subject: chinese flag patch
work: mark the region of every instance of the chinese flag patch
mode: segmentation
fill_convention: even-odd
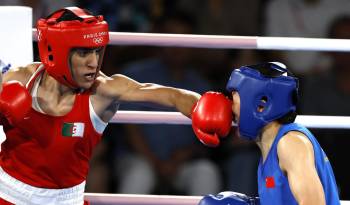
[[[274,178],[271,176],[267,177],[266,176],[265,182],[266,188],[274,188],[275,186]]]

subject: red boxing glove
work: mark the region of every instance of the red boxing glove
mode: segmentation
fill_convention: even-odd
[[[9,122],[12,125],[21,121],[26,115],[29,111],[31,107],[32,103],[32,99],[26,88],[19,82],[17,81],[11,81],[9,82],[5,82],[2,86],[2,90],[0,94],[0,112]]]
[[[218,146],[220,141],[218,137],[223,137],[227,136],[231,128],[232,122],[232,101],[227,98],[226,96],[221,93],[215,92],[208,92],[204,94],[193,108],[192,111],[192,127],[196,135],[201,142],[205,145],[213,147]]]

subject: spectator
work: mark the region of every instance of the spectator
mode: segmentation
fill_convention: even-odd
[[[265,16],[266,20],[265,27],[265,35],[270,36],[293,37],[323,38],[327,37],[327,29],[335,17],[341,14],[347,14],[350,10],[350,1],[344,0],[272,0],[267,4]],[[297,74],[307,74],[311,72],[323,72],[328,66],[329,62],[329,58],[324,57],[320,58],[320,52],[304,51],[284,51],[280,52],[273,52],[273,55],[277,56],[273,59],[277,59],[289,65],[290,69]]]

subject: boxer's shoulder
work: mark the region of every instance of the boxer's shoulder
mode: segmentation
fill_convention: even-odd
[[[25,66],[15,67],[11,68],[3,77],[3,81],[5,82],[13,80],[21,81],[20,82],[25,85],[36,70],[40,65],[40,63],[34,62],[36,63],[32,63]]]

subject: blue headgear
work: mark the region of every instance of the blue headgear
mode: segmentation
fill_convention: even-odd
[[[290,112],[296,112],[296,99],[298,87],[298,82],[297,78],[287,75],[290,74],[287,69],[286,66],[281,63],[271,62],[273,63],[267,63],[248,66],[243,66],[238,69],[234,69],[226,86],[226,88],[229,92],[236,91],[240,94],[240,109],[239,130],[241,136],[250,140],[255,140],[262,128],[271,121],[278,119]]]

